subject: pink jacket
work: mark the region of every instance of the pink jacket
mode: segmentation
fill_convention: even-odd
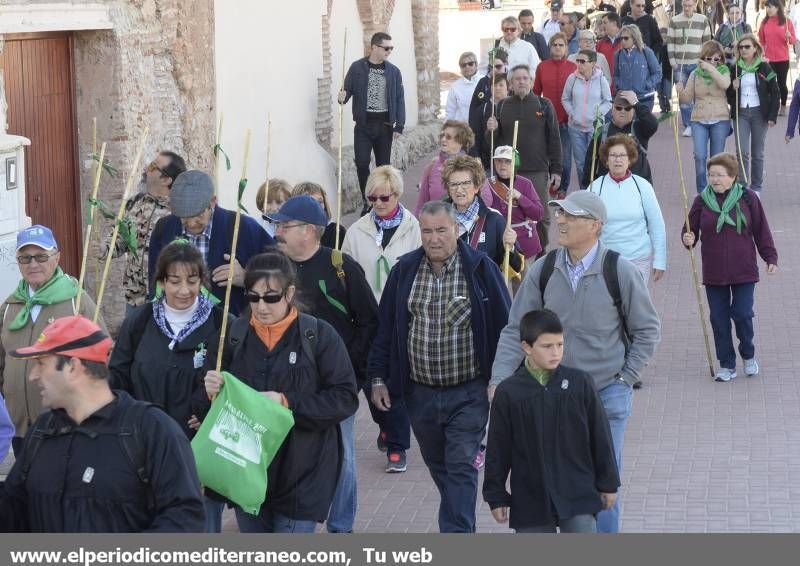
[[[773,16],[766,19],[759,29],[758,36],[760,41],[764,48],[764,52],[765,58],[771,62],[779,62],[790,60],[789,49],[789,45],[794,45],[796,38],[794,27],[791,20],[787,17],[785,25],[780,25],[777,16]]]
[[[537,194],[531,181],[523,176],[514,176],[514,188],[522,194],[518,202],[512,206],[512,226],[517,233],[518,243],[526,259],[534,257],[542,250],[536,227],[536,223],[542,220],[545,214],[544,207]],[[482,187],[482,194],[484,189],[488,189],[492,196],[489,206],[500,212],[505,220],[507,216],[507,201],[491,189],[488,179]]]
[[[420,191],[414,214],[418,218],[422,207],[426,203],[433,200],[440,200],[449,195],[442,183],[441,174],[444,163],[450,156],[440,151],[439,156],[435,159],[424,169],[420,185]],[[491,207],[492,197],[492,192],[485,184],[481,189],[480,195],[486,205]]]

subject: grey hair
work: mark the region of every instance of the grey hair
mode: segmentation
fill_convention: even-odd
[[[456,209],[451,203],[438,200],[429,201],[423,205],[420,211],[419,217],[426,214],[429,215],[436,215],[443,212],[451,219],[454,224],[457,223]]]
[[[530,76],[532,75],[530,66],[526,64],[517,64],[519,65],[514,66],[509,73],[509,76],[513,75],[513,73],[519,70],[525,70],[528,74]]]
[[[318,242],[320,241],[326,229],[326,226],[321,226],[315,225],[313,226],[315,235]]]
[[[580,30],[579,33],[579,39],[586,39],[594,41],[596,41],[596,35],[593,30],[588,29],[584,29],[586,30]]]

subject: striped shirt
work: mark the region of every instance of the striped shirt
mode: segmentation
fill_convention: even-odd
[[[439,274],[434,273],[426,256],[422,258],[407,302],[410,319],[407,345],[412,381],[425,385],[437,387],[449,387],[464,383],[481,376],[473,341],[470,297],[460,255],[457,250],[446,263]]]
[[[706,42],[712,39],[709,22],[703,14],[694,13],[691,19],[681,13],[671,19],[669,24],[667,40],[667,46],[671,66],[697,64],[702,46]]]

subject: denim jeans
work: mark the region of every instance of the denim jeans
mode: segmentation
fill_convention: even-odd
[[[579,180],[583,180],[583,170],[586,163],[591,167],[592,153],[591,145],[592,139],[592,131],[584,132],[570,126],[569,132],[573,158],[576,165],[577,176]],[[585,188],[581,181],[580,186],[581,190]]]
[[[565,519],[554,519],[554,524],[534,527],[527,527],[516,529],[516,533],[555,533],[557,525],[561,533],[597,533],[597,524],[595,516],[588,514],[583,514]]]
[[[357,509],[357,475],[355,453],[354,429],[355,415],[352,415],[339,424],[343,448],[343,460],[333,500],[326,523],[327,529],[330,533],[352,532]]]
[[[619,475],[622,476],[622,453],[624,442],[624,435],[632,404],[632,388],[620,380],[607,386],[598,392],[605,410],[609,423]],[[604,533],[619,533],[619,524],[621,493],[620,488],[615,504],[611,509],[600,512],[597,516],[597,532]]]
[[[563,165],[562,170],[562,177],[559,190],[564,191],[568,191],[571,180],[572,165],[571,142],[568,125],[565,123],[563,124],[559,124],[559,129],[562,154],[562,161]]]
[[[693,121],[691,123],[694,151],[696,185],[696,189],[698,193],[706,187],[707,183],[706,162],[709,157],[724,151],[726,139],[731,132],[731,122],[728,118],[712,124],[705,124]]]
[[[738,121],[734,120],[736,151],[739,157],[739,178],[743,184],[746,179],[750,189],[758,192],[762,190],[763,182],[764,158],[765,142],[768,129],[768,122],[764,119],[759,107],[753,108],[739,108]]]
[[[753,311],[755,282],[735,285],[706,285],[706,292],[709,305],[710,319],[714,338],[716,354],[722,368],[736,369],[736,352],[734,348],[731,330],[731,318],[733,321],[739,343],[739,353],[743,359],[752,359],[755,354],[754,344]]]
[[[656,95],[653,95],[647,98],[641,99],[640,98],[640,102],[647,107],[650,112],[652,113],[654,107]]]
[[[436,485],[441,497],[438,519],[440,532],[475,532],[475,512],[478,487],[478,471],[473,464],[483,439],[488,418],[489,407],[486,382],[481,379],[475,379],[464,384],[449,387],[435,388],[415,383],[405,399],[412,427],[425,463]]]
[[[659,105],[662,113],[671,112],[672,80],[668,75],[667,77],[663,77],[658,89],[657,93],[659,101]]]
[[[690,74],[696,68],[697,64],[686,64],[673,67],[673,81],[676,85],[679,81],[685,88]],[[679,104],[682,121],[684,127],[690,127],[691,123],[691,116],[693,108],[693,103],[683,103]]]
[[[392,126],[380,120],[368,119],[367,123],[354,126],[354,157],[360,189],[363,198],[367,180],[370,173],[371,154],[374,150],[376,166],[390,164],[391,150],[393,138]]]
[[[314,533],[316,526],[316,522],[312,520],[295,520],[270,510],[262,506],[259,515],[250,515],[237,506],[235,509],[235,513],[238,526],[241,533]]]
[[[205,533],[221,533],[222,527],[222,516],[225,505],[223,502],[212,499],[207,496],[204,496],[204,505],[206,517],[205,528]]]

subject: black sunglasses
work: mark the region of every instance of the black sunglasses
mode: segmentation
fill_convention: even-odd
[[[261,295],[252,291],[247,291],[246,296],[248,302],[255,304],[262,300],[267,304],[274,304],[280,302],[284,296],[285,292]]]
[[[382,196],[369,195],[368,197],[367,195],[367,200],[372,203],[374,203],[378,201],[379,200],[384,203],[389,202],[393,195],[380,195]]]

